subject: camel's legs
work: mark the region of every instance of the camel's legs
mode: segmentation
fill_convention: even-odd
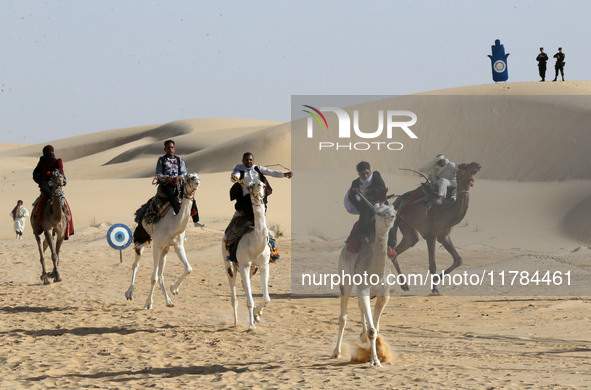
[[[59,261],[60,263],[59,255],[61,246],[64,240],[64,236],[63,235],[59,236],[59,234],[56,242],[55,245],[56,258],[57,258],[55,263],[53,272],[54,282],[61,282],[62,280],[59,274],[58,267],[59,269]]]
[[[262,314],[265,307],[270,301],[269,290],[268,286],[269,274],[269,265],[268,261],[261,267],[260,272],[260,276],[262,291],[262,300],[261,304],[256,306],[254,309],[254,319],[258,322]]]
[[[402,221],[397,223],[398,227],[400,230],[403,236],[400,243],[395,247],[396,255],[393,261],[395,267],[398,274],[400,275],[401,271],[400,267],[398,263],[398,257],[399,255],[415,245],[419,240],[418,232],[414,229]],[[402,290],[409,291],[408,283],[401,286]]]
[[[251,266],[250,263],[246,265],[239,265],[243,285],[245,292],[247,301],[247,305],[249,313],[249,322],[250,320],[249,329],[255,329],[254,320],[254,302],[252,294],[250,275]]]
[[[168,251],[168,247],[159,250],[155,247],[153,253],[154,266],[152,275],[151,280],[151,284],[148,296],[144,309],[152,309],[153,303],[153,295],[156,283],[160,282],[159,281],[159,276],[161,273],[160,268],[163,264],[162,257],[165,257]],[[161,286],[163,290],[168,303],[170,299],[169,299],[163,284],[161,281]]]
[[[364,317],[367,324],[367,335],[370,341],[371,345],[371,355],[370,366],[381,366],[377,353],[376,345],[377,331],[374,325],[371,309],[370,294],[369,288],[365,288],[367,289],[359,290],[359,297],[358,297],[363,314],[363,318]]]
[[[363,344],[370,341],[368,335],[368,325],[365,316],[364,310],[363,303],[360,296],[358,296],[358,301],[357,299],[359,309],[361,314],[361,326],[362,330],[360,334],[360,340]]]
[[[43,254],[43,250],[42,245],[46,245],[41,243],[41,237],[37,234],[35,234],[35,236],[37,243],[40,256],[40,261],[42,268],[42,273],[40,278],[43,282],[44,285],[50,284],[50,281],[46,271],[45,263]]]
[[[132,272],[131,283],[128,289],[125,294],[127,300],[132,300],[133,296],[135,280],[138,268],[139,268],[139,262],[141,258],[141,256],[145,248],[143,244],[135,249],[135,255],[134,262],[132,265]]]
[[[350,285],[341,285],[340,315],[339,318],[339,329],[336,347],[331,357],[334,358],[340,358],[342,351],[342,344],[345,326],[346,326],[348,314],[347,312],[348,302],[350,297],[351,287]]]
[[[449,268],[444,271],[445,274],[449,274],[456,268],[462,265],[462,260],[460,256],[456,250],[449,236],[444,237],[439,237],[438,240],[450,254],[453,259],[453,264]]]
[[[376,330],[379,334],[379,325],[381,316],[390,298],[387,294],[386,296],[377,296],[373,314],[374,324],[376,328]]]
[[[432,279],[431,288],[433,294],[439,294],[436,283],[440,280],[437,274],[437,269],[435,260],[436,240],[432,235],[426,235],[424,237],[426,241],[428,249],[429,261],[429,271]]]
[[[225,266],[231,291],[231,304],[233,309],[234,321],[234,326],[238,325],[237,302],[237,296],[236,281],[238,272],[238,267],[235,262],[225,261]]]
[[[166,249],[161,256],[161,257],[158,269],[158,281],[162,291],[165,297],[166,305],[168,307],[173,307],[174,305],[167,292],[165,285],[164,276],[163,274],[166,262],[168,249],[167,247]]]
[[[188,261],[182,240],[181,239],[181,244],[174,247],[177,255],[185,267],[184,272],[179,279],[175,283],[170,286],[171,291],[173,295],[178,295],[180,287],[185,277],[193,271],[191,266]]]
[[[52,260],[53,264],[53,271],[48,276],[53,277],[55,282],[58,282],[62,280],[59,277],[58,270],[57,272],[58,255],[56,251],[56,245],[53,240],[52,233],[45,230],[44,233],[46,242],[48,243],[51,253]]]

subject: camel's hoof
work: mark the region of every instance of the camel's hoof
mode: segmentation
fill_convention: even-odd
[[[402,285],[401,284],[401,289],[404,291],[408,291],[410,290],[408,285],[406,284]]]
[[[173,295],[178,295],[179,293],[179,288],[175,288],[175,285],[174,284],[170,286],[170,290]]]
[[[431,296],[441,296],[441,294],[436,288],[434,291],[433,289],[430,295]]]
[[[129,290],[125,292],[125,296],[127,300],[132,300],[133,296],[133,292]]]
[[[341,354],[335,351],[331,356],[331,359],[336,359],[341,358]]]
[[[41,280],[43,280],[43,285],[47,285],[51,284],[51,282],[48,277],[45,277]]]
[[[152,308],[152,304],[146,304],[144,307],[145,310],[151,310]]]
[[[382,367],[382,366],[379,360],[374,360],[376,361],[371,361],[370,363],[370,367]]]
[[[56,282],[60,282],[63,280],[58,276],[54,278],[54,282],[58,283]]]
[[[165,305],[168,307],[173,307],[175,306],[173,302],[171,302],[173,301],[169,302]]]

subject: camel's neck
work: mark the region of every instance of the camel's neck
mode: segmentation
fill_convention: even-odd
[[[62,206],[61,204],[62,200],[62,196],[58,195],[56,195],[54,190],[52,190],[52,221],[57,222],[61,221]]]
[[[372,264],[372,273],[380,274],[381,276],[385,270],[387,251],[387,247],[388,235],[389,229],[385,229],[384,222],[381,218],[376,217],[376,233],[374,242]]]
[[[450,221],[452,225],[456,225],[461,222],[466,215],[469,203],[469,192],[466,190],[459,190],[456,200],[450,208],[449,210],[452,215],[452,219]]]
[[[186,226],[186,225],[189,221],[191,214],[191,210],[192,206],[193,198],[191,198],[183,197],[178,215],[182,218],[182,220],[180,224],[180,226]]]
[[[254,222],[254,233],[256,238],[257,246],[261,246],[261,250],[264,249],[264,245],[267,245],[268,231],[266,223],[265,208],[264,204],[258,205],[253,204]]]

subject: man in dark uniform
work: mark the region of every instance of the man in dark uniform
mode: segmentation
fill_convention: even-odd
[[[44,194],[50,199],[52,196],[49,181],[53,172],[57,169],[62,174],[64,174],[63,165],[61,158],[55,158],[54,149],[52,145],[46,145],[43,149],[43,154],[33,172],[33,179],[38,184],[41,191]]]
[[[564,81],[564,75],[565,55],[562,51],[561,47],[558,48],[558,53],[557,53],[552,57],[556,58],[555,69],[555,79],[552,81],[557,81],[557,79],[559,71],[560,71],[562,77],[562,81]]]
[[[540,52],[538,55],[536,59],[538,62],[539,74],[542,82],[545,81],[546,68],[546,64],[548,60],[548,56],[544,51],[543,47],[540,48]]]

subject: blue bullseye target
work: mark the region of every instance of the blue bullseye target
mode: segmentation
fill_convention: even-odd
[[[118,250],[122,250],[126,248],[131,244],[132,238],[132,231],[126,225],[122,224],[113,224],[109,229],[107,233],[107,240],[110,246],[114,249]]]

